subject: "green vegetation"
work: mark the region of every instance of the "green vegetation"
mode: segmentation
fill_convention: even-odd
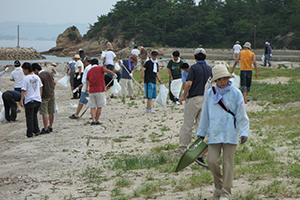
[[[231,48],[235,41],[238,40],[242,42],[249,41],[253,44],[254,31],[256,34],[257,48],[264,48],[264,41],[268,40],[273,47],[280,48],[286,47],[291,48],[300,48],[300,12],[300,2],[297,0],[262,0],[258,1],[252,0],[202,0],[198,1],[190,0],[154,0],[150,1],[144,0],[123,0],[116,3],[111,11],[106,15],[98,16],[98,21],[91,25],[86,37],[91,38],[99,39],[103,37],[111,41],[120,36],[127,40],[136,42],[137,44],[147,46],[159,46],[196,47],[201,44],[205,47],[218,48]],[[288,42],[281,37],[291,32],[294,33],[292,40]],[[279,26],[281,24],[285,26]]]

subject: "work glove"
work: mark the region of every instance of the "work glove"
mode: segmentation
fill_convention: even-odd
[[[77,79],[78,81],[81,77],[79,74],[77,77]]]
[[[270,57],[272,57],[272,54],[270,54]]]
[[[5,67],[5,72],[8,71],[9,67],[7,67],[6,69]]]
[[[121,60],[118,62],[122,65],[123,65],[123,61]]]
[[[131,79],[133,76],[133,74],[131,73],[129,75]]]
[[[118,75],[116,73],[113,77],[113,81],[114,80],[118,78]]]
[[[241,136],[241,140],[240,143],[242,144],[246,142],[248,138],[247,136]]]

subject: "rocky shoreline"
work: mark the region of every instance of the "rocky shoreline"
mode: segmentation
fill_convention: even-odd
[[[31,60],[46,59],[43,55],[33,48],[26,48],[16,47],[14,48],[10,47],[6,48],[2,47],[0,49],[0,60]]]

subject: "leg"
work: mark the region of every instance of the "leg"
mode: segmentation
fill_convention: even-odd
[[[34,109],[32,104],[34,104],[30,102],[26,104],[25,105],[25,113],[26,119],[27,133],[27,137],[32,137],[33,135],[33,121]]]
[[[83,107],[83,104],[80,104],[79,102],[75,115],[78,116],[80,112]]]
[[[96,116],[96,107],[92,108],[91,109],[91,114],[93,123],[94,122],[96,122],[96,118],[95,120]]]
[[[133,97],[133,81],[130,79],[129,78],[127,85],[128,83],[128,93],[130,98],[132,99]]]
[[[126,80],[128,79],[123,79],[122,77],[121,82],[121,93],[124,99],[126,97],[127,85],[127,81]]]
[[[33,133],[39,133],[40,131],[38,123],[38,119],[37,114],[39,110],[41,103],[39,102],[34,102],[34,106],[33,117]]]
[[[213,175],[214,179],[214,184],[216,189],[222,189],[223,185],[223,177],[221,173],[220,164],[220,156],[221,152],[222,144],[210,144],[208,147],[208,164],[211,171]]]
[[[47,114],[43,114],[42,116],[43,120],[44,128],[46,131],[48,128],[48,115]]]
[[[152,100],[153,99],[149,98],[147,100],[147,109],[152,109]]]
[[[223,181],[222,194],[221,196],[229,198],[231,195],[231,187],[233,178],[234,160],[236,145],[228,144],[223,144]]]
[[[54,118],[54,114],[49,114],[49,127],[52,128],[53,126]]]
[[[97,123],[99,120],[99,116],[100,118],[102,108],[101,107],[97,107],[96,111],[96,115],[95,120]]]
[[[245,104],[247,104],[247,96],[248,92],[242,92],[244,99]]]

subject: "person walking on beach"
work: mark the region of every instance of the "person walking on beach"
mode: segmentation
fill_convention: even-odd
[[[76,54],[74,57],[75,63],[76,61],[75,69],[74,84],[74,88],[77,88],[82,82],[81,83],[82,78],[82,75],[84,70],[84,66],[79,55],[80,54]],[[79,90],[74,93],[73,94],[73,98],[71,99],[76,99],[80,98],[81,93],[81,89],[79,89]]]
[[[186,101],[184,108],[184,120],[182,126],[180,130],[179,141],[179,148],[174,150],[177,152],[184,152],[187,148],[187,146],[191,143],[192,137],[192,127],[196,121],[196,127],[198,127],[200,119],[201,111],[204,100],[204,88],[206,83],[212,72],[212,68],[206,64],[206,51],[202,48],[197,48],[194,52],[194,58],[197,63],[191,66],[188,73],[186,85],[184,89],[184,95],[180,98],[179,102],[182,104],[183,101]]]
[[[251,47],[251,43],[249,42],[245,42],[245,43],[243,46],[244,50],[240,52],[235,62],[231,71],[231,75],[234,71],[234,70],[240,59],[241,61],[241,69],[240,73],[241,85],[241,90],[243,94],[245,104],[247,104],[247,96],[250,91],[252,76],[252,62],[253,64],[256,72],[255,74],[255,78],[259,77],[258,76],[258,72],[255,55],[251,50],[250,52]]]
[[[229,200],[231,196],[231,189],[233,177],[235,151],[238,144],[239,136],[241,145],[246,142],[249,136],[249,119],[247,115],[243,97],[239,89],[233,86],[229,78],[233,77],[228,71],[226,66],[222,64],[217,64],[212,70],[213,77],[211,83],[216,82],[217,85],[207,91],[204,102],[199,126],[196,134],[204,140],[207,134],[208,136],[208,164],[214,178],[214,184],[215,188],[213,195],[215,199],[225,200]],[[220,166],[221,152],[223,160],[222,162],[222,174]],[[225,106],[225,109],[218,104],[222,101]],[[232,114],[225,110],[226,108],[231,111]]]
[[[88,89],[86,87],[86,80],[87,74],[89,71],[93,66],[91,64],[91,58],[89,57],[85,57],[83,61],[85,68],[82,79],[82,84],[78,86],[81,90],[81,95],[80,97],[78,106],[76,112],[70,116],[68,117],[71,119],[77,119],[79,118],[79,114],[84,104],[85,106],[88,102],[89,93],[87,91]]]
[[[169,73],[169,92],[170,102],[169,104],[173,102],[177,104],[178,105],[180,105],[179,100],[179,96],[178,98],[174,96],[173,92],[172,94],[171,86],[173,81],[177,81],[181,79],[181,67],[183,63],[183,62],[180,58],[180,54],[177,50],[172,53],[173,58],[169,61],[167,66]],[[179,91],[181,89],[180,87]]]
[[[270,60],[272,56],[272,50],[269,42],[265,42],[264,58],[264,66],[267,66],[267,62],[269,65],[270,68],[272,66]]]
[[[75,72],[75,68],[76,62],[73,60],[68,63],[68,67],[66,72],[67,76],[69,72],[70,80],[70,84],[72,93],[73,93],[74,87],[74,82]]]
[[[98,66],[98,59],[94,58],[90,61],[93,66],[89,71],[87,74],[86,82],[87,81],[86,91],[89,92],[89,104],[91,111],[92,121],[91,125],[100,125],[102,124],[99,120],[101,113],[102,107],[105,107],[106,105],[105,88],[104,73],[108,73],[112,75],[115,80],[117,77],[116,73],[115,73],[103,66]]]
[[[40,130],[39,128],[37,114],[40,107],[42,90],[43,85],[39,77],[33,73],[32,66],[30,63],[26,62],[22,65],[23,72],[25,76],[23,80],[21,91],[21,98],[20,103],[21,107],[25,107],[25,111],[26,121],[27,131],[26,135],[28,138],[33,137],[39,135]]]
[[[120,62],[122,68],[121,81],[121,92],[124,99],[125,99],[127,90],[128,88],[128,92],[130,100],[135,100],[135,98],[133,96],[133,84],[132,79],[134,71],[135,66],[135,62],[137,59],[137,55],[133,54],[132,54],[129,59],[120,60],[119,62]]]
[[[20,68],[21,64],[19,61],[20,60],[15,60],[14,64],[15,68],[11,73],[10,77],[10,81],[14,81],[14,90],[20,92],[21,92],[22,83],[25,76],[21,67]]]
[[[239,41],[236,41],[234,46],[233,47],[233,59],[236,60],[237,56],[238,58],[239,53],[242,49],[242,48]]]
[[[53,127],[55,108],[55,93],[54,91],[56,83],[51,74],[45,70],[42,70],[41,66],[37,63],[33,63],[32,66],[33,72],[37,75],[38,75],[41,80],[43,85],[42,90],[42,100],[41,105],[39,109],[39,111],[42,116],[44,128],[42,130],[39,134],[45,134],[49,133],[53,131]]]
[[[5,118],[8,122],[12,122],[16,121],[17,113],[17,106],[18,108],[17,102],[20,102],[21,98],[21,93],[17,91],[11,90],[7,90],[9,91],[5,91],[2,95],[3,102],[5,111]]]
[[[141,84],[143,80],[143,76],[145,73],[144,79],[145,95],[147,99],[146,113],[155,113],[157,112],[152,109],[152,99],[156,99],[156,77],[161,85],[163,83],[160,78],[159,73],[159,68],[157,60],[158,54],[159,53],[155,50],[154,49],[151,53],[151,59],[146,62],[142,68],[140,77],[139,82]]]

